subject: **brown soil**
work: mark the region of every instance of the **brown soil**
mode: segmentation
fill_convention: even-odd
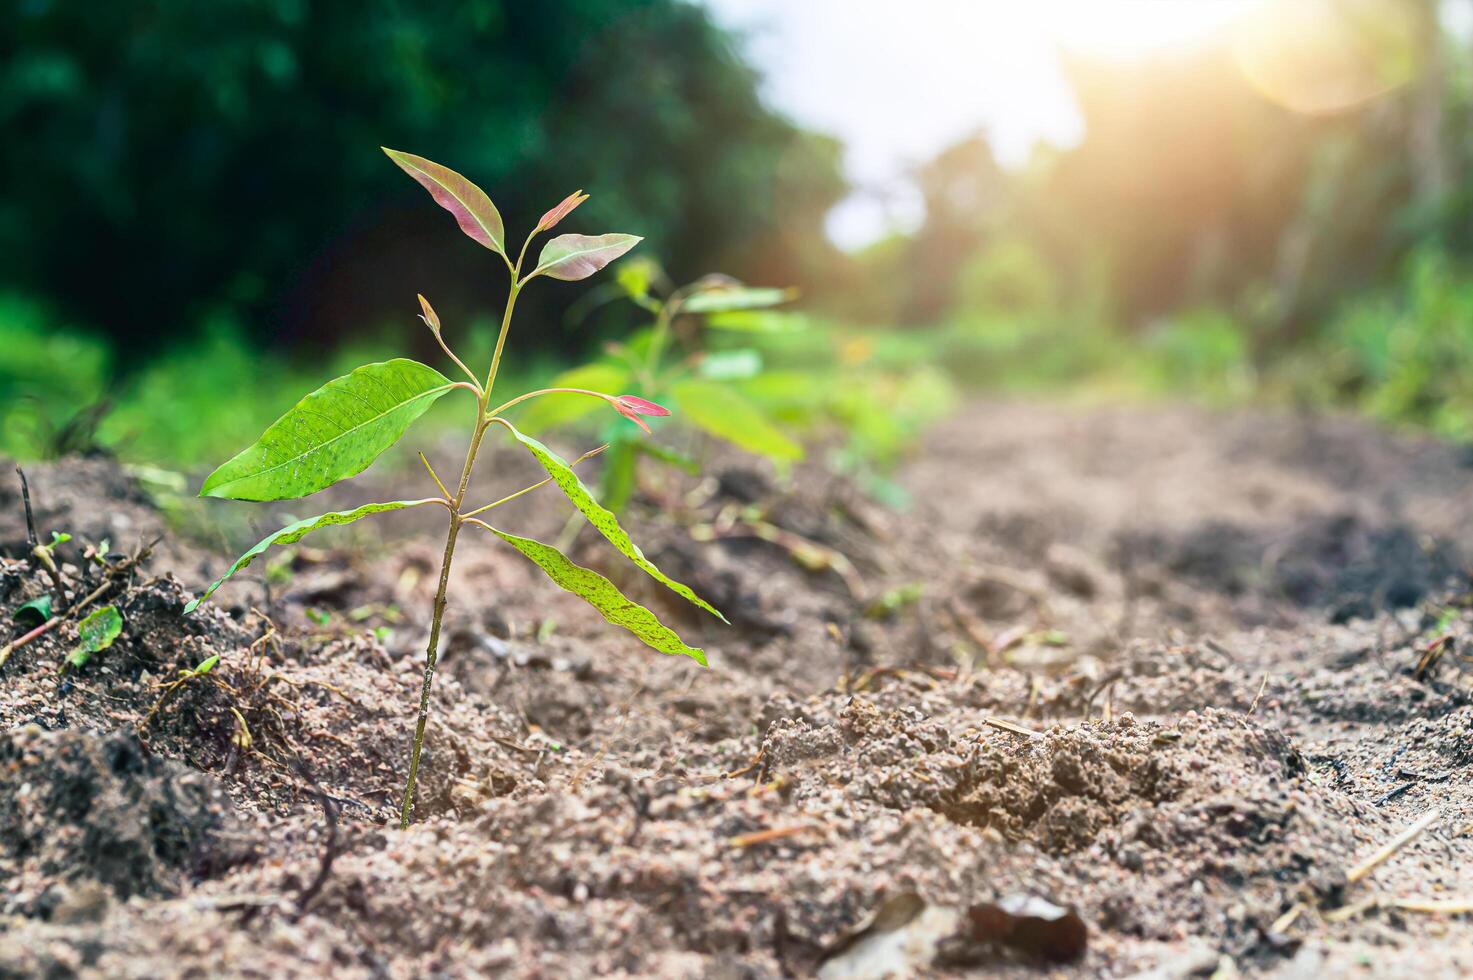
[[[715,459],[710,480],[649,488],[631,522],[652,558],[728,612],[732,629],[701,621],[628,574],[619,580],[707,648],[711,670],[643,650],[492,540],[462,539],[413,829],[394,829],[441,527],[423,512],[332,533],[255,567],[192,618],[178,614],[225,558],[174,533],[114,598],[126,621],[120,640],[78,672],[58,673],[73,626],[22,647],[0,672],[0,977],[321,976],[854,976],[856,927],[910,892],[931,908],[965,908],[1025,893],[1074,909],[1089,927],[1089,952],[1073,965],[1044,965],[1000,944],[917,968],[928,975],[1191,976],[1467,975],[1473,971],[1473,930],[1465,917],[1392,907],[1391,900],[1473,899],[1473,689],[1459,651],[1473,639],[1466,555],[1473,554],[1473,462],[1464,450],[1340,420],[1167,409],[1091,410],[980,403],[937,430],[902,475],[918,504],[905,515],[881,510],[815,467],[786,484],[741,461]],[[79,591],[91,590],[81,545],[106,538],[120,552],[167,530],[149,498],[114,465],[85,460],[29,469],[39,528],[76,535],[60,552]],[[49,581],[26,563],[19,493],[0,486],[0,607],[7,616]],[[302,505],[250,511],[258,522],[380,496],[419,476],[392,468]],[[505,527],[551,539],[568,509],[542,491],[499,512]],[[1350,883],[1346,872],[1432,808],[1440,821],[1366,877]],[[521,486],[535,471],[498,455],[484,493]],[[241,539],[243,503],[203,511]],[[579,557],[616,574],[606,548],[584,534]],[[783,548],[752,534],[753,523],[800,536]],[[187,681],[180,674],[217,653],[219,666]]]

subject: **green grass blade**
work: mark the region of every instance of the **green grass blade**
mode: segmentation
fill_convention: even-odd
[[[563,459],[539,441],[522,433],[509,423],[505,423],[507,428],[537,459],[573,504],[606,539],[618,550],[652,577],[689,601],[726,622],[726,617],[711,605],[699,597],[687,586],[668,577],[648,559],[620,525],[614,513],[601,505]]]
[[[363,470],[400,438],[408,426],[454,385],[435,369],[415,361],[401,358],[365,365],[311,392],[267,429],[257,442],[215,470],[204,483],[199,495],[258,501],[288,499],[309,495]]]
[[[747,451],[765,456],[779,463],[790,463],[803,458],[803,449],[773,424],[763,412],[727,386],[705,380],[689,379],[675,383],[671,389],[682,417],[708,433]]]
[[[708,664],[702,649],[687,646],[675,632],[665,625],[649,610],[624,596],[613,583],[598,573],[574,563],[555,548],[532,539],[516,536],[482,524],[486,528],[514,547],[540,567],[554,583],[566,591],[581,597],[601,613],[608,622],[631,632],[648,646],[662,653],[688,656],[704,667]]]
[[[435,498],[366,504],[349,511],[331,512],[292,523],[272,533],[241,555],[225,574],[215,581],[198,597],[189,602],[184,609],[184,615],[190,614],[235,574],[246,567],[273,545],[292,543],[321,528],[351,523],[365,516],[440,502]]]

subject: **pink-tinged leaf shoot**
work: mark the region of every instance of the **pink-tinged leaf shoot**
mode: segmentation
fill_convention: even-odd
[[[589,199],[589,195],[583,193],[580,189],[567,197],[556,206],[544,214],[537,225],[537,232],[550,230],[565,217],[585,201]]]
[[[670,410],[653,402],[631,395],[622,395],[611,399],[611,403],[620,414],[639,425],[648,434],[652,431],[640,416],[665,417],[671,414]]]
[[[631,249],[642,240],[639,236],[620,234],[608,234],[597,236],[566,234],[554,238],[543,247],[536,269],[526,278],[542,275],[565,281],[582,280],[596,273]]]
[[[505,256],[503,223],[498,211],[484,191],[459,173],[421,157],[400,151],[382,148],[387,155],[402,169],[428,190],[435,201],[454,215],[461,230],[475,241]]]
[[[421,294],[417,294],[420,303],[423,311],[421,318],[431,330],[438,334],[441,329],[439,318],[425,297]]]

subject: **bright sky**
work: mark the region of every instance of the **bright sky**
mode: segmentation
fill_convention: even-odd
[[[1099,56],[1129,58],[1160,49],[1191,45],[1217,32],[1262,0],[704,0],[719,22],[745,35],[744,51],[765,75],[766,95],[772,105],[806,127],[838,136],[846,146],[846,171],[859,190],[829,217],[829,234],[843,247],[859,247],[893,229],[914,226],[922,217],[918,196],[905,176],[915,166],[982,127],[1005,165],[1023,163],[1037,140],[1066,146],[1081,137],[1081,122],[1055,56],[1061,45]]]

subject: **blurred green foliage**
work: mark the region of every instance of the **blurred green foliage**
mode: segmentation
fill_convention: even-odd
[[[436,0],[411,5],[393,0],[146,0],[106,4],[83,0],[27,0],[6,4],[0,29],[0,125],[16,139],[0,163],[0,288],[46,298],[68,321],[121,340],[115,355],[126,363],[156,352],[162,338],[191,336],[200,319],[228,306],[248,339],[329,345],[415,309],[414,292],[424,291],[451,322],[499,302],[474,245],[445,234],[445,217],[382,158],[381,143],[422,153],[464,172],[493,193],[512,229],[523,228],[578,185],[594,194],[578,218],[592,232],[615,226],[646,236],[690,278],[716,266],[746,271],[755,255],[793,268],[826,251],[822,217],[842,190],[833,143],[802,132],[760,102],[754,75],[701,7],[678,0]],[[563,300],[546,291],[535,296],[546,323],[536,342],[556,346]]]
[[[1439,0],[1289,0],[1261,5],[1261,30],[1134,60],[1064,58],[1085,128],[1083,139],[1070,148],[1039,147],[1020,169],[1000,166],[983,134],[945,150],[917,172],[926,218],[913,234],[892,236],[853,258],[827,304],[848,320],[904,326],[930,360],[964,383],[1007,392],[1055,389],[1186,397],[1217,405],[1264,397],[1300,405],[1351,408],[1459,438],[1473,438],[1473,229],[1466,217],[1473,193],[1473,52]],[[1304,38],[1286,27],[1302,16],[1326,29]],[[1255,55],[1269,56],[1274,72],[1254,72]]]
[[[1384,420],[1420,425],[1446,437],[1473,440],[1473,268],[1436,247],[1427,247],[1411,254],[1398,281],[1344,306],[1311,351],[1315,366],[1284,371],[1283,384],[1302,399],[1317,402],[1350,404]]]
[[[259,348],[233,318],[220,313],[201,322],[193,343],[170,346],[135,371],[115,373],[109,343],[60,321],[42,304],[0,294],[0,430],[0,451],[22,459],[50,458],[70,453],[111,453],[131,462],[190,469],[245,447],[308,390],[363,363],[393,357],[402,346],[403,334],[365,335],[319,359],[310,361]],[[458,346],[479,362],[489,362],[496,324],[483,319],[466,330]],[[505,373],[509,388],[552,373],[556,362],[545,355],[529,357]],[[445,413],[433,410],[428,419],[432,425]],[[218,396],[226,389],[232,393],[227,401]],[[210,425],[198,424],[207,415]]]

